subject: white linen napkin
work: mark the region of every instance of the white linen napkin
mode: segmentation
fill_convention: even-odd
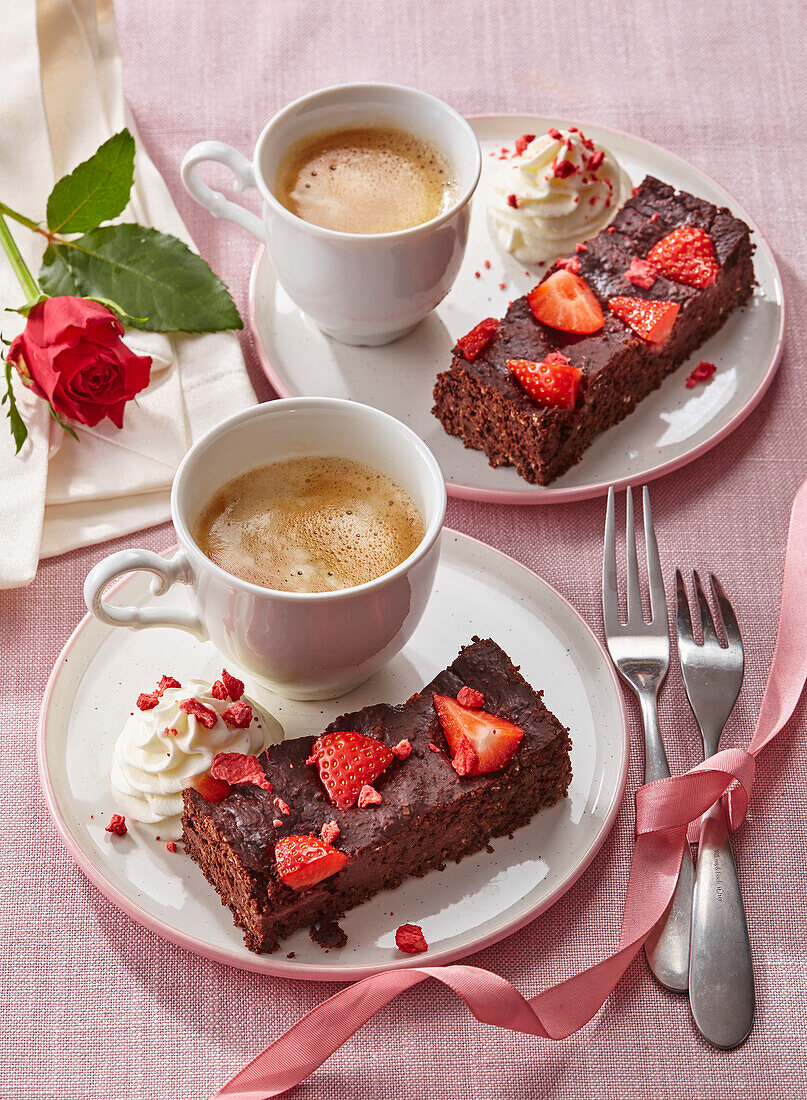
[[[170,336],[129,330],[124,338],[133,351],[153,357],[151,383],[126,410],[122,430],[105,421],[93,428],[80,427],[78,444],[51,422],[45,405],[14,385],[30,435],[21,455],[15,458],[10,441],[0,440],[0,588],[28,584],[35,574],[38,560],[162,522],[169,517],[169,491],[174,472],[190,444],[224,415],[255,403],[236,335]],[[29,216],[41,218],[52,182],[92,154],[102,142],[127,125],[137,142],[133,196],[122,220],[135,220],[173,234],[194,247],[161,177],[143,150],[123,98],[121,71],[111,0],[17,0],[4,19],[10,61],[13,65],[0,108],[0,198]],[[0,255],[0,304],[17,304],[23,297],[4,257]],[[11,229],[35,275],[43,247],[27,229]],[[21,329],[22,319],[4,313],[1,328],[8,339]]]

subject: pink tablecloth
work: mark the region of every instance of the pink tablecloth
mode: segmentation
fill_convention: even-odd
[[[183,150],[202,137],[221,137],[246,150],[266,119],[284,102],[319,85],[358,79],[391,79],[426,88],[467,112],[532,110],[617,126],[664,145],[717,177],[752,212],[778,256],[790,302],[787,348],[779,377],[751,419],[710,454],[653,486],[654,512],[668,580],[675,564],[715,570],[734,599],[746,641],[748,675],[725,744],[747,743],[771,653],[789,505],[805,473],[807,310],[804,304],[803,134],[798,107],[804,101],[807,34],[799,0],[714,6],[681,0],[569,4],[564,1],[452,4],[407,0],[394,4],[326,0],[171,4],[150,0],[119,0],[117,7],[127,93],[141,133],[202,252],[232,287],[243,313],[255,242],[228,223],[213,221],[184,194],[176,169]],[[37,784],[34,733],[39,700],[52,662],[84,610],[79,587],[88,567],[112,545],[45,562],[31,589],[2,594],[4,786],[0,887],[3,944],[0,956],[0,1016],[7,1039],[0,1054],[0,1095],[18,1100],[199,1100],[335,987],[267,979],[218,966],[174,948],[132,923],[90,886],[56,837]],[[758,1009],[755,1030],[744,1048],[726,1054],[711,1049],[694,1031],[685,1001],[658,987],[640,956],[596,1020],[567,1042],[552,1044],[482,1028],[442,987],[420,987],[380,1014],[295,1095],[320,1098],[393,1097],[558,1098],[800,1100],[807,1094],[804,831],[804,705],[789,730],[762,758],[754,804],[735,843],[756,966]],[[632,810],[628,801],[599,856],[563,902],[522,931],[469,961],[494,969],[530,995],[614,947],[631,846]],[[598,575],[604,506],[602,500],[544,509],[449,503],[448,522],[516,556],[556,586],[599,631]],[[674,771],[697,762],[699,743],[675,666],[663,694],[662,727]],[[172,540],[167,526],[120,542],[162,548]],[[270,397],[247,334],[242,340],[258,394]],[[641,752],[630,764],[629,791],[641,778]],[[639,746],[638,714],[630,703],[634,745]]]

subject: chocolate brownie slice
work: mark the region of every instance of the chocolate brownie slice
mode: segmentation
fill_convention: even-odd
[[[535,320],[525,296],[513,302],[492,341],[473,361],[467,362],[455,347],[451,368],[437,376],[434,411],[448,433],[459,436],[467,447],[484,450],[492,467],[511,464],[526,481],[546,485],[573,466],[598,433],[618,422],[722,326],[731,311],[749,298],[755,285],[749,227],[726,210],[648,176],[607,229],[586,243],[586,250],[578,254],[580,273],[603,306],[604,327],[592,336],[564,333]],[[714,284],[702,290],[659,276],[651,288],[641,290],[624,277],[633,257],[643,258],[662,237],[682,226],[699,226],[711,236],[720,271]],[[551,351],[559,351],[583,372],[581,392],[575,409],[540,407],[523,389],[507,366],[508,358],[541,362]],[[681,308],[669,338],[660,348],[647,344],[608,310],[607,300],[618,295],[676,302]]]
[[[340,809],[330,802],[315,766],[306,764],[315,737],[301,737],[268,748],[259,759],[274,788],[271,793],[252,785],[237,785],[221,803],[208,802],[192,787],[184,792],[183,832],[186,849],[233,913],[235,923],[244,930],[246,947],[255,952],[275,951],[281,939],[299,927],[332,921],[373,895],[485,847],[491,837],[505,835],[529,821],[536,811],[565,797],[571,778],[569,734],[494,641],[474,639],[429,685],[402,705],[376,704],[338,718],[324,731],[358,731],[394,747],[404,738],[413,746],[409,758],[394,761],[373,785],[383,798],[381,804]],[[455,695],[465,685],[484,693],[486,710],[523,728],[524,736],[511,762],[499,772],[476,776],[459,776],[452,766],[448,746],[433,705],[434,694]],[[349,857],[345,868],[311,887],[293,890],[277,874],[274,847],[281,836],[318,835],[324,823],[335,821],[341,830],[334,845]],[[288,815],[279,812],[275,798],[287,803]]]

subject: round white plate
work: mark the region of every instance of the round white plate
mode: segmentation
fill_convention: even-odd
[[[296,932],[273,955],[255,956],[243,946],[242,935],[195,863],[182,852],[168,853],[158,827],[129,822],[128,834],[121,839],[103,831],[114,808],[107,778],[114,741],[140,691],[147,690],[164,673],[179,677],[218,678],[222,662],[213,648],[177,630],[156,628],[137,632],[107,627],[88,615],[77,628],[54,666],[42,705],[38,743],[41,782],[58,829],[78,864],[104,894],[134,919],[169,940],[209,958],[254,971],[307,979],[352,980],[392,967],[451,961],[493,942],[524,925],[562,895],[589,864],[611,828],[624,792],[628,755],[628,735],[622,694],[608,657],[585,623],[561,596],[522,565],[479,542],[446,529],[434,594],[419,627],[401,654],[370,681],[337,701],[296,703],[246,687],[283,725],[287,737],[320,732],[333,717],[378,701],[401,702],[432,679],[475,634],[497,640],[536,688],[544,688],[546,703],[572,731],[573,779],[567,800],[541,812],[511,838],[495,839],[492,853],[482,852],[366,901],[340,921],[350,940],[344,948],[327,952],[312,942],[306,929]],[[148,594],[149,579],[140,573],[125,579],[111,595],[112,603],[156,604],[183,599],[180,587],[160,599]],[[404,923],[420,924],[431,949],[424,955],[404,955],[394,947],[394,929]]]
[[[260,248],[253,267],[249,298],[249,322],[263,369],[280,396],[316,395],[349,398],[380,408],[406,422],[431,448],[440,462],[451,496],[505,503],[550,504],[599,495],[614,486],[647,481],[686,464],[719,442],[751,412],[772,380],[781,354],[785,324],[782,283],[771,251],[749,215],[718,183],[686,161],[644,140],[599,126],[582,125],[586,134],[615,153],[636,185],[649,174],[731,210],[753,229],[757,286],[751,302],[731,316],[722,330],[692,355],[692,366],[703,358],[716,364],[717,372],[710,383],[686,390],[687,365],[672,374],[621,423],[598,436],[578,464],[548,487],[530,486],[510,467],[491,468],[482,452],[466,449],[458,438],[448,436],[431,412],[435,376],[449,366],[454,341],[486,316],[503,316],[510,301],[532,289],[545,267],[528,267],[499,252],[487,232],[485,210],[490,181],[505,163],[498,158],[503,146],[512,154],[515,138],[523,132],[540,133],[552,125],[567,127],[573,122],[532,116],[490,116],[470,119],[483,149],[483,174],[474,201],[467,254],[453,289],[440,306],[407,337],[381,348],[350,347],[327,338],[296,308],[279,285],[265,250]]]

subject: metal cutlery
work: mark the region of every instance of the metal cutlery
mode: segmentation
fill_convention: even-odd
[[[627,569],[626,623],[620,621],[617,579],[614,491],[612,486],[608,493],[603,562],[603,615],[606,640],[611,657],[619,673],[637,695],[641,709],[645,740],[645,783],[669,777],[670,772],[658,725],[657,696],[669,666],[669,630],[666,600],[647,487],[643,488],[643,514],[651,613],[650,622],[643,618],[631,487],[627,489],[626,551]],[[690,948],[690,927],[694,872],[688,845],[684,852],[677,886],[665,921],[661,922],[645,946],[648,962],[654,974],[666,988],[680,992],[687,991]]]
[[[692,911],[689,986],[690,1003],[695,1022],[705,1038],[720,1048],[732,1048],[742,1043],[752,1029],[755,1007],[754,980],[745,913],[730,845],[724,809],[720,801],[702,816]],[[709,575],[718,615],[727,644],[720,644],[710,606],[697,572],[693,576],[703,640],[700,644],[695,641],[688,597],[681,571],[676,569],[678,651],[687,696],[701,731],[705,758],[717,752],[720,736],[738,697],[743,678],[744,664],[742,640],[734,612],[718,579]]]

